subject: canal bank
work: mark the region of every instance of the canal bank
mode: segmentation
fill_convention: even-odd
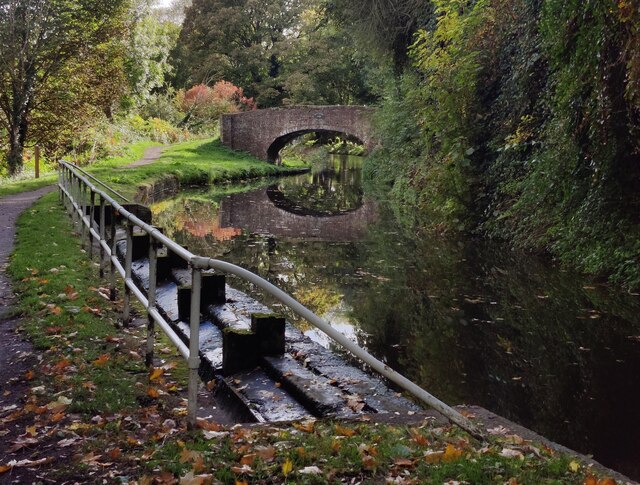
[[[226,187],[222,193],[201,191],[151,205],[156,215],[170,235],[199,253],[222,258],[251,269],[295,296],[385,361],[449,403],[473,402],[522,424],[569,447],[594,456],[611,467],[637,475],[639,440],[636,380],[639,360],[638,298],[553,266],[547,261],[476,240],[450,240],[424,235],[418,238],[384,201],[372,199],[363,187],[358,169],[334,159],[332,168],[296,178],[267,182],[261,187]],[[362,217],[348,217],[361,210]]]

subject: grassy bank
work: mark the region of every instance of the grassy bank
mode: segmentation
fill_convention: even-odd
[[[106,300],[106,283],[98,278],[96,266],[81,249],[69,219],[60,207],[54,194],[49,194],[21,215],[16,249],[9,270],[16,283],[25,330],[38,349],[42,360],[23,377],[32,385],[25,405],[12,413],[27,431],[30,449],[44,449],[36,455],[42,457],[68,450],[68,460],[55,459],[42,465],[48,477],[60,481],[150,483],[343,483],[347,481],[440,484],[452,479],[472,483],[584,483],[592,471],[572,458],[556,453],[546,447],[497,430],[487,443],[478,442],[455,427],[434,425],[430,420],[413,426],[393,426],[359,422],[305,422],[274,426],[240,426],[231,428],[203,421],[198,431],[186,430],[184,394],[184,363],[163,343],[158,344],[156,368],[148,372],[143,364],[144,328],[118,329],[118,305]],[[0,462],[0,473],[9,473],[11,466]],[[43,243],[43,229],[48,235]],[[9,421],[2,415],[2,425]]]
[[[30,172],[28,169],[26,174],[19,178],[0,178],[0,197],[2,197],[26,191],[35,190],[41,187],[55,183],[57,180],[57,173],[53,165],[49,165],[48,171],[42,173],[41,177],[37,179],[29,177]],[[144,141],[122,147],[119,154],[99,161],[89,167],[92,170],[109,170],[118,167],[125,166],[141,158],[147,148],[158,145],[158,143],[149,141]]]
[[[128,164],[118,160],[102,162],[89,168],[91,173],[126,195],[133,196],[140,186],[148,186],[168,177],[175,177],[182,186],[195,186],[261,177],[299,171],[301,166],[276,166],[257,159],[248,154],[234,151],[222,145],[218,139],[206,139],[180,143],[166,148],[158,160],[151,164],[123,170],[113,170]]]
[[[122,148],[122,153],[96,162],[83,168],[128,197],[133,197],[141,186],[150,186],[166,178],[175,178],[183,186],[193,186],[247,179],[299,171],[305,168],[305,164],[299,160],[292,161],[281,167],[259,160],[248,154],[234,151],[222,145],[218,139],[199,139],[167,146],[158,160],[151,164],[132,168],[123,169],[143,156],[145,149],[159,144],[151,141],[139,142]],[[39,188],[56,182],[56,172],[49,172],[39,179],[0,180],[0,197]]]

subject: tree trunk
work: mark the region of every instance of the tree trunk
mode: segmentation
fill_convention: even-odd
[[[22,170],[23,162],[24,142],[24,138],[22,135],[22,130],[17,126],[12,126],[9,135],[9,150],[7,158],[7,161],[9,169],[9,175],[12,176],[17,174]]]

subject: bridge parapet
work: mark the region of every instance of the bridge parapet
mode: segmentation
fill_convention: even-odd
[[[298,136],[311,132],[335,132],[354,137],[363,143],[367,151],[372,150],[374,143],[371,122],[372,108],[361,106],[294,106],[290,107],[262,109],[245,112],[221,115],[221,142],[230,148],[248,152],[258,158],[272,162],[277,161],[279,152],[285,145]]]

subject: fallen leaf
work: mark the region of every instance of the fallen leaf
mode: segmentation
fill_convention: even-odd
[[[197,421],[197,426],[202,429],[208,431],[219,431],[223,428],[220,424],[206,420],[207,419],[198,418]]]
[[[285,477],[293,470],[293,464],[292,462],[288,457],[285,462],[282,465],[282,472]]]
[[[121,449],[118,447],[115,448],[107,452],[107,456],[111,459],[114,460],[118,459],[121,455]]]
[[[76,437],[72,438],[70,438],[61,440],[57,442],[58,447],[66,447],[71,446],[78,442],[80,438]]]
[[[35,375],[34,371],[33,370],[29,370],[24,374],[25,379],[29,381],[34,379]]]
[[[149,377],[150,381],[153,381],[159,379],[164,373],[164,372],[163,368],[154,368]]]
[[[405,458],[398,458],[394,460],[394,464],[395,466],[404,467],[412,467],[414,463],[413,462],[412,460]]]
[[[298,470],[298,473],[308,475],[318,475],[322,474],[322,471],[316,466],[308,466]]]
[[[412,441],[420,446],[426,446],[430,445],[428,439],[417,429],[413,428],[409,430],[409,433],[411,437],[411,441]]]
[[[293,425],[295,428],[301,431],[309,433],[313,432],[315,424],[315,420],[309,419],[311,420],[307,420],[300,422],[294,422]]]
[[[366,455],[361,458],[363,467],[369,470],[370,470],[374,469],[377,465],[377,463],[374,457],[369,455]]]
[[[429,451],[424,454],[424,456],[425,462],[429,464],[433,464],[440,463],[442,460],[443,455],[444,457],[444,452],[442,451]]]
[[[159,398],[160,394],[159,394],[158,390],[152,387],[148,387],[147,391],[147,395],[152,398],[155,399]]]
[[[99,367],[104,366],[108,363],[110,359],[110,355],[108,354],[102,354],[96,359],[92,362],[93,365]]]
[[[597,485],[617,485],[617,483],[613,478],[608,477],[598,480]]]
[[[260,457],[263,461],[268,462],[272,461],[275,457],[276,451],[275,447],[271,446],[266,447],[264,446],[256,446],[255,451],[256,455]]]
[[[335,428],[336,434],[340,436],[344,436],[349,437],[356,435],[356,431],[350,428],[341,426],[342,425],[337,424]]]
[[[521,451],[509,448],[503,448],[500,453],[501,456],[509,458],[518,458],[523,459],[524,457],[523,453]],[[569,466],[570,466],[571,469],[571,463]]]
[[[195,475],[192,470],[185,475],[180,478],[179,485],[208,485],[213,483],[213,475],[209,474]],[[169,483],[167,482],[161,482],[164,483]]]
[[[248,465],[244,465],[240,467],[235,466],[230,468],[232,471],[237,474],[251,474],[253,473],[253,469],[249,466]]]

